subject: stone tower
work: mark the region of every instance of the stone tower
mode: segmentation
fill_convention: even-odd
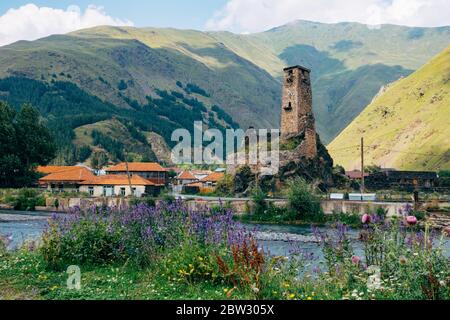
[[[317,156],[317,136],[315,128],[315,121],[312,109],[312,94],[310,78],[310,70],[301,66],[292,66],[284,69],[284,79],[282,97],[281,124],[281,143],[294,139],[299,142],[298,148],[299,154],[309,159],[313,158]]]

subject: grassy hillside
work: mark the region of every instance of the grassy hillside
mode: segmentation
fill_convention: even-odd
[[[141,132],[133,131],[133,127],[129,128],[126,122],[122,122],[116,119],[112,119],[78,127],[73,131],[75,132],[74,145],[79,148],[88,147],[91,151],[90,156],[84,160],[87,164],[92,165],[92,159],[95,157],[99,158],[103,157],[109,161],[117,162],[127,158],[134,161],[153,161],[158,160],[153,152],[151,144],[149,144],[145,136]]]
[[[401,169],[428,170],[450,169],[450,46],[416,72],[408,77],[392,84],[381,93],[328,147],[336,163],[343,165],[348,169],[357,168],[359,164],[359,152],[357,146],[362,135],[368,148],[365,154],[366,163]]]

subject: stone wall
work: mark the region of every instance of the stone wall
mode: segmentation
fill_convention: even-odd
[[[354,213],[362,215],[366,213],[375,213],[378,208],[382,208],[387,211],[388,216],[393,216],[398,214],[399,210],[407,204],[413,205],[412,203],[404,202],[369,202],[359,201],[337,200],[324,200],[320,203],[326,214],[341,213]],[[120,206],[125,206],[129,205],[129,199],[121,198],[64,198],[58,199],[59,206],[55,207],[55,198],[47,198],[46,207],[37,207],[36,211],[63,212],[68,212],[70,208],[78,207],[83,208],[88,208],[94,206],[107,206],[111,207]],[[253,204],[250,199],[243,199],[227,201],[211,200],[194,199],[186,201],[188,207],[193,210],[206,207],[211,208],[221,205],[231,206],[234,211],[238,214],[244,214],[251,210]],[[282,207],[287,205],[287,200],[270,200],[276,207]],[[436,205],[440,207],[449,207],[449,202],[443,202]],[[422,209],[425,209],[430,203],[421,203]]]

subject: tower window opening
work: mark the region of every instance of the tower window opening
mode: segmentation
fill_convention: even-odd
[[[287,106],[286,105],[284,109],[287,111],[291,111],[292,109],[292,104],[290,101]]]

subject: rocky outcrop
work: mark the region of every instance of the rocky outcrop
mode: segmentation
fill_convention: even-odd
[[[300,177],[304,178],[307,181],[317,185],[320,189],[325,190],[333,185],[333,160],[325,147],[321,142],[318,134],[316,139],[317,149],[317,154],[311,158],[306,156],[303,151],[303,141],[300,140],[299,145],[293,150],[284,150],[280,151],[280,167],[278,175],[274,178],[279,179],[280,183],[291,178]]]

